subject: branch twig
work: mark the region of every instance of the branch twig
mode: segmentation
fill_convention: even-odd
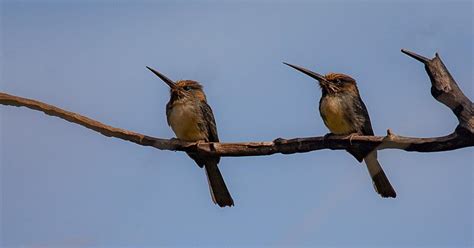
[[[210,156],[253,156],[277,154],[290,154],[307,152],[324,149],[340,150],[357,147],[381,150],[382,149],[399,149],[407,151],[426,152],[435,152],[452,150],[474,146],[474,123],[472,102],[464,95],[446,68],[437,54],[432,60],[409,51],[401,50],[406,54],[425,64],[425,68],[432,82],[432,87],[431,91],[434,98],[452,109],[459,121],[459,125],[452,134],[440,137],[425,138],[406,137],[395,135],[389,129],[386,136],[353,136],[352,138],[339,136],[284,139],[279,138],[273,141],[265,142],[219,143],[200,143],[186,142],[174,139],[164,139],[152,137],[131,131],[113,127],[79,114],[72,112],[38,101],[11,95],[0,92],[0,104],[21,107],[25,107],[43,112],[48,115],[55,116],[80,125],[109,137],[119,138],[145,146],[151,146],[161,150],[196,152]]]

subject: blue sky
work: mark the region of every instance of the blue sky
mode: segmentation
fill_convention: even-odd
[[[75,1],[2,1],[0,25],[0,91],[40,100],[77,112],[111,125],[158,137],[174,137],[165,119],[165,105],[169,98],[167,87],[144,67],[152,66],[173,79],[193,79],[203,83],[210,104],[213,108],[221,140],[227,142],[272,140],[278,137],[288,138],[324,135],[327,131],[317,112],[320,91],[312,79],[283,65],[284,61],[304,66],[320,73],[343,72],[355,78],[370,113],[375,134],[383,135],[388,127],[399,135],[424,137],[441,136],[451,132],[457,123],[451,111],[431,98],[428,77],[420,63],[400,53],[402,47],[429,57],[438,52],[463,91],[473,100],[473,3],[469,1],[335,1],[277,1],[193,1],[189,2]],[[465,247],[473,245],[473,148],[430,154],[385,150],[379,153],[379,159],[398,194],[396,199],[382,199],[374,192],[366,169],[345,152],[324,150],[304,154],[257,157],[222,158],[220,167],[235,201],[236,207],[221,209],[211,202],[204,174],[184,153],[162,151],[103,136],[82,127],[31,110],[0,106],[1,120],[1,245],[8,247],[26,246],[177,247],[243,247],[248,246],[311,247],[320,246],[343,247],[389,247],[418,246]]]

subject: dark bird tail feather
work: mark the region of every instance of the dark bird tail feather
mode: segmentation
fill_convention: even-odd
[[[205,164],[205,168],[209,186],[210,191],[213,202],[217,204],[221,207],[229,206],[229,207],[234,205],[233,200],[226,186],[225,182],[219,169],[216,162],[210,161]]]
[[[364,159],[373,182],[373,185],[377,193],[379,193],[382,197],[387,198],[389,197],[396,198],[396,193],[389,181],[377,159],[377,154],[374,152],[372,152]]]

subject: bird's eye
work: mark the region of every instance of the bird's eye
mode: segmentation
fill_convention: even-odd
[[[341,83],[343,82],[339,79],[337,79],[336,82],[340,84]]]
[[[191,89],[191,87],[187,86],[185,86],[182,88],[186,91],[192,90]]]

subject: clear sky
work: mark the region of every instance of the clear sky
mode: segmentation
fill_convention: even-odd
[[[355,78],[370,114],[375,133],[383,136],[388,128],[401,135],[423,137],[441,136],[452,132],[458,122],[449,109],[431,98],[429,80],[422,64],[400,53],[402,47],[429,57],[438,52],[463,91],[473,100],[473,3],[469,1],[355,1],[351,2],[247,1],[138,2],[126,1],[1,1],[0,91],[36,99],[80,113],[111,125],[158,137],[170,138],[174,135],[166,123],[165,108],[169,96],[167,87],[144,67],[152,66],[173,79],[194,79],[204,84],[209,103],[213,108],[221,141],[270,141],[278,137],[290,138],[324,135],[327,131],[316,110],[321,93],[314,80],[284,65],[284,61],[304,66],[320,73],[343,72]],[[258,157],[222,158],[220,167],[235,201],[235,207],[222,209],[212,204],[203,170],[181,152],[162,151],[103,136],[86,128],[24,108],[1,106],[1,245],[8,247],[26,246],[57,247],[90,246],[112,247],[201,246],[225,247],[264,246],[297,247],[334,246],[386,247],[418,246],[465,247],[473,245],[473,148],[430,154],[386,150],[379,152],[379,159],[398,194],[397,199],[382,199],[374,192],[366,169],[345,152],[325,150],[302,154]]]

